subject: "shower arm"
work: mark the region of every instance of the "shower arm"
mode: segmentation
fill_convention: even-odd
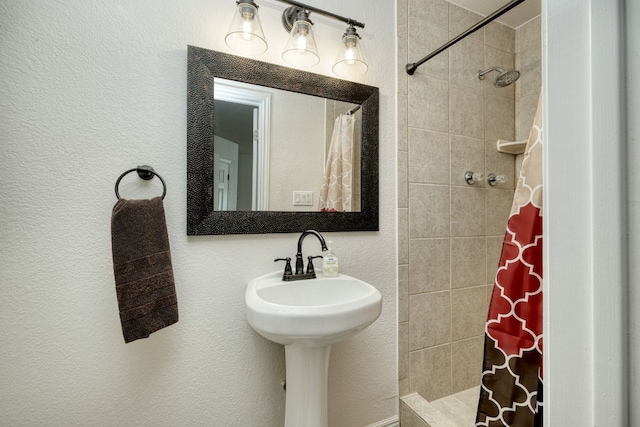
[[[432,52],[425,57],[414,63],[409,63],[404,67],[408,75],[413,75],[417,68],[424,63],[463,39],[469,35],[485,26],[497,18],[524,2],[526,0],[513,0],[508,3],[467,30]]]
[[[495,66],[488,69],[478,71],[477,77],[481,80],[483,80],[484,79],[486,74],[491,73],[489,72],[497,71],[501,73],[504,71],[503,69],[497,66]]]

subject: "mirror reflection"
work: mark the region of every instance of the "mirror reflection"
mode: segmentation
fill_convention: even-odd
[[[359,104],[335,100],[214,77],[214,167],[215,211],[318,211],[359,212],[360,207],[361,112]]]

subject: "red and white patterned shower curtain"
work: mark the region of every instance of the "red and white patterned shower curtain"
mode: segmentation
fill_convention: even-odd
[[[482,378],[476,426],[542,427],[542,237],[542,111],[540,98],[535,119],[530,133],[509,219],[490,303],[487,323],[485,329],[485,345]]]

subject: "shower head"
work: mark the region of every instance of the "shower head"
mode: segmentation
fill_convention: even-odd
[[[516,70],[505,70],[501,68],[496,66],[485,70],[480,70],[477,75],[480,80],[483,80],[485,75],[486,74],[493,71],[498,71],[499,73],[494,81],[493,85],[497,88],[501,88],[510,85],[516,81],[520,76],[520,72]]]
[[[516,70],[507,70],[500,73],[496,78],[494,82],[494,87],[504,87],[510,85],[516,81],[520,76],[520,72]]]

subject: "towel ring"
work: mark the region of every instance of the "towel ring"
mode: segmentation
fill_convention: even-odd
[[[163,187],[162,199],[164,199],[166,192],[166,186],[165,182],[160,175],[156,173],[152,167],[147,165],[143,165],[136,168],[130,169],[124,172],[117,180],[115,186],[115,193],[119,201],[121,199],[118,190],[119,184],[123,177],[131,172],[136,171],[139,177],[145,180],[149,180],[156,176],[159,178],[162,183]]]

